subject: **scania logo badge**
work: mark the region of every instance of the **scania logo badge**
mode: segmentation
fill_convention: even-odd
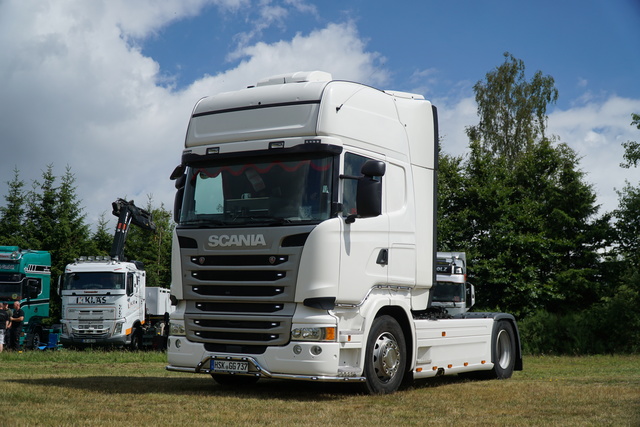
[[[274,256],[270,256],[269,258],[269,262],[272,266],[276,261],[276,257]]]

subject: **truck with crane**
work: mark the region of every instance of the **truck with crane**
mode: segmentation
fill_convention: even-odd
[[[7,302],[11,309],[15,301],[20,302],[24,315],[22,333],[20,337],[20,344],[23,348],[30,349],[36,348],[39,344],[47,339],[49,332],[43,322],[49,315],[51,275],[51,256],[48,251],[23,249],[17,246],[0,246],[0,302]]]
[[[434,301],[434,287],[437,283],[436,216],[438,125],[436,108],[421,95],[395,91],[384,91],[354,82],[333,80],[329,73],[315,71],[273,76],[247,88],[200,99],[191,114],[181,161],[171,175],[175,188],[171,297],[177,308],[172,315],[168,347],[168,370],[211,375],[219,384],[250,384],[262,378],[359,383],[370,394],[392,393],[416,379],[451,374],[477,373],[485,378],[507,378],[523,367],[517,323],[511,314],[464,312],[446,316]]]
[[[60,342],[66,346],[81,348],[91,346],[126,346],[134,350],[147,347],[165,349],[168,332],[169,315],[172,310],[169,290],[161,287],[146,287],[146,272],[142,263],[137,261],[126,261],[124,254],[125,242],[131,223],[145,230],[154,231],[155,225],[149,212],[139,208],[131,201],[118,199],[112,205],[114,215],[119,218],[114,235],[110,256],[82,257],[67,265],[59,287],[62,305]]]

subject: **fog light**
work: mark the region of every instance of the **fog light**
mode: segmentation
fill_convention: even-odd
[[[294,354],[299,355],[302,351],[302,349],[300,345],[294,345],[293,350]]]
[[[322,348],[319,346],[312,346],[310,351],[312,355],[317,356],[321,354],[322,352]]]
[[[176,348],[180,348],[181,347],[181,343],[180,339],[177,339],[175,343],[176,347]]]

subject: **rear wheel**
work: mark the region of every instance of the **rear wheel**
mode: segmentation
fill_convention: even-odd
[[[514,370],[516,358],[516,343],[515,336],[512,324],[504,319],[496,323],[492,340],[492,361],[494,365],[492,369],[488,371],[478,371],[462,374],[462,376],[472,379],[486,380],[487,379],[506,379],[511,377]]]
[[[516,356],[515,337],[513,327],[510,322],[502,320],[498,322],[497,329],[494,339],[492,352],[494,365],[493,372],[494,378],[501,379],[506,379],[512,376],[515,364]]]
[[[396,392],[403,382],[407,363],[406,346],[403,332],[397,321],[392,316],[384,315],[375,319],[368,336],[364,367],[365,383],[365,390],[371,394],[386,394]]]

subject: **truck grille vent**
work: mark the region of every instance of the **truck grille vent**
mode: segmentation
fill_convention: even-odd
[[[229,329],[234,328],[257,329],[262,329],[264,330],[269,329],[276,328],[280,326],[280,322],[264,321],[248,321],[250,320],[242,321],[232,320],[214,319],[210,320],[196,320],[195,322],[198,326],[209,328],[227,328]]]
[[[227,286],[217,285],[213,286],[201,285],[193,286],[193,292],[199,295],[212,296],[237,297],[239,296],[246,297],[269,297],[278,295],[284,292],[284,287],[268,286]]]
[[[267,347],[266,345],[248,345],[226,344],[221,344],[205,343],[204,347],[206,351],[210,352],[223,353],[234,353],[249,354],[253,354],[257,355],[262,354],[266,351]]]
[[[204,270],[200,271],[192,271],[192,278],[202,281],[231,282],[271,282],[282,279],[286,276],[286,272],[272,270],[268,271],[256,270],[237,270],[233,271],[225,270]]]
[[[192,256],[190,259],[192,263],[203,266],[261,266],[278,265],[287,262],[289,257],[286,255],[219,255],[215,256]]]
[[[204,312],[220,312],[237,313],[241,312],[248,313],[274,313],[280,311],[284,308],[284,304],[262,303],[239,303],[217,302],[196,302],[196,308]]]
[[[248,341],[269,343],[278,340],[279,335],[275,334],[259,333],[239,333],[207,331],[199,331],[194,334],[202,339],[219,340],[228,342],[239,341]]]

